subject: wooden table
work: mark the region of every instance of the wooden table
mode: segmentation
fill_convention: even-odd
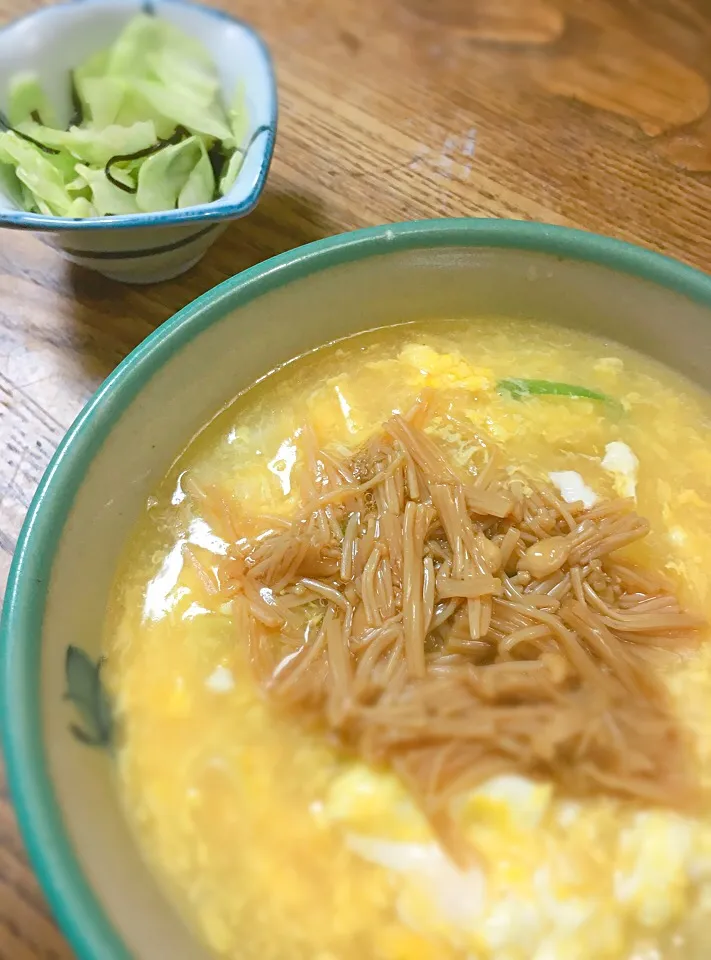
[[[469,216],[524,218],[576,226],[647,245],[704,269],[711,269],[711,5],[705,0],[246,0],[225,0],[225,5],[257,26],[271,47],[279,74],[280,124],[275,158],[264,199],[255,214],[231,227],[198,267],[176,281],[134,290],[64,264],[56,253],[28,234],[0,232],[0,581],[3,585],[23,515],[42,472],[65,429],[100,382],[138,342],[190,300],[241,269],[300,244],[359,226],[424,217]],[[73,956],[50,917],[24,855],[4,786],[0,779],[0,960],[64,960]],[[0,21],[25,13],[35,5],[28,0],[0,0]]]

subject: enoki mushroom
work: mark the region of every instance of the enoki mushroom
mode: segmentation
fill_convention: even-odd
[[[244,606],[252,667],[268,698],[293,716],[325,730],[369,762],[389,765],[404,779],[442,835],[451,836],[451,801],[491,776],[507,772],[552,779],[562,790],[576,795],[603,792],[650,803],[685,806],[696,794],[688,750],[650,658],[657,650],[689,646],[703,621],[684,611],[660,577],[615,558],[614,552],[647,536],[648,525],[624,499],[604,502],[591,509],[561,502],[552,489],[499,481],[490,465],[478,473],[455,469],[444,451],[423,429],[427,403],[421,402],[406,416],[394,416],[358,453],[342,461],[308,443],[303,506],[292,520],[235,541],[219,572],[221,592]]]

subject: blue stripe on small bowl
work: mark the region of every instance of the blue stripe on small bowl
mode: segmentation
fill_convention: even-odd
[[[186,237],[164,244],[153,247],[135,249],[131,248],[119,251],[96,251],[88,249],[80,249],[63,245],[62,250],[66,256],[78,259],[89,260],[116,261],[130,259],[139,259],[174,252],[185,247],[193,245],[199,240],[203,239],[218,229],[219,224],[211,224]]]
[[[54,247],[67,259],[76,265],[94,270],[111,279],[126,283],[143,284],[165,281],[184,273],[198,262],[227,226],[227,221],[204,224],[196,223],[186,235],[185,228],[163,230],[156,232],[148,230],[131,230],[108,234],[102,233],[100,237],[122,238],[130,241],[116,246],[109,244],[103,247],[81,242],[96,239],[96,234],[86,233],[48,232],[40,235],[46,243]],[[152,236],[157,242],[150,242]]]

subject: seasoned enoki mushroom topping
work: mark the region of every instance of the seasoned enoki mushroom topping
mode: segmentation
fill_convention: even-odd
[[[614,557],[615,551],[645,537],[649,527],[626,500],[603,501],[591,509],[563,503],[550,488],[499,482],[491,462],[478,473],[458,471],[423,428],[428,411],[423,401],[407,417],[395,416],[353,457],[338,460],[311,441],[302,507],[291,521],[236,539],[220,570],[220,591],[241,603],[248,622],[252,666],[267,695],[284,710],[327,730],[370,762],[390,765],[408,782],[446,842],[451,800],[497,773],[512,772],[548,777],[572,794],[603,792],[672,805],[685,805],[696,795],[684,739],[649,660],[651,649],[688,646],[703,621],[683,610],[661,578]]]
[[[571,548],[569,539],[563,535],[545,538],[530,545],[527,549],[519,564],[519,570],[528,571],[532,577],[538,580],[542,580],[558,572],[568,558]]]

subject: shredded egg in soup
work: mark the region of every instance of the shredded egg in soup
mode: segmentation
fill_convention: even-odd
[[[407,325],[356,336],[294,361],[235,399],[182,453],[136,523],[116,577],[105,631],[106,677],[118,722],[117,787],[145,858],[182,914],[217,957],[254,960],[698,960],[711,955],[711,712],[711,649],[705,642],[649,660],[680,726],[688,733],[702,800],[692,811],[595,791],[573,796],[553,779],[502,769],[453,798],[448,810],[458,838],[477,854],[465,862],[454,856],[408,783],[390,765],[368,762],[314,724],[300,723],[269,699],[255,677],[243,608],[219,591],[219,572],[234,550],[224,523],[198,494],[209,490],[212,504],[232,505],[250,533],[268,523],[276,529],[303,508],[305,450],[314,441],[338,462],[355,455],[394,414],[404,415],[423,394],[431,405],[422,430],[457,470],[477,475],[492,460],[505,483],[545,484],[581,510],[623,496],[649,521],[650,534],[622,551],[627,558],[666,577],[685,608],[711,619],[711,401],[681,376],[614,343],[540,324],[498,320]],[[580,385],[588,392],[546,392],[539,384]]]

